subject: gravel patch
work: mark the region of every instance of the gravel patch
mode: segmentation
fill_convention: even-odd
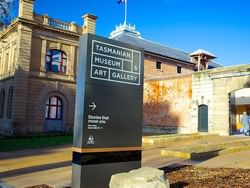
[[[187,167],[171,169],[165,169],[170,183],[170,188],[183,188],[181,187],[190,188],[200,188],[198,187],[207,188],[217,188],[215,187],[224,188],[232,188],[230,187],[239,188],[245,188],[250,187],[250,170],[248,169],[221,168],[203,168],[199,167],[187,166]]]

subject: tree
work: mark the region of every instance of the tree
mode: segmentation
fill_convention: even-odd
[[[10,24],[11,20],[15,17],[13,16],[18,16],[13,14],[17,14],[17,10],[14,9],[17,9],[18,0],[0,0],[0,22],[1,24],[6,25]]]
[[[10,5],[12,4],[13,0],[0,0],[0,19],[4,19],[4,18],[8,17],[10,9]]]

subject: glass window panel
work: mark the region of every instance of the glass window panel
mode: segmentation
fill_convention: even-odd
[[[61,99],[58,98],[58,104],[57,102],[58,106],[62,105]]]
[[[57,105],[57,97],[51,97],[50,100],[51,100],[50,104],[53,105]]]
[[[62,119],[62,107],[58,107],[57,110],[57,119]]]
[[[48,50],[47,53],[47,55],[51,55],[51,50]]]
[[[51,63],[52,65],[56,65],[59,66],[60,64],[60,63],[56,61],[52,61]]]
[[[59,62],[60,60],[59,56],[55,55],[52,56],[52,61]]]
[[[52,65],[52,69],[56,71],[59,71],[60,69],[60,63],[56,62],[52,62],[51,65]]]
[[[48,56],[46,57],[46,61],[48,65],[46,65],[46,70],[48,71],[55,72],[59,72],[64,73],[66,72],[67,58],[66,54],[62,51],[53,49],[53,50],[48,51],[47,54],[47,55],[50,54],[52,55],[52,57]],[[62,69],[61,67],[62,65]]]
[[[61,52],[58,50],[52,50],[52,55],[55,56],[53,55],[57,55]]]
[[[49,98],[46,103],[46,105],[49,105]]]
[[[59,72],[60,70],[58,65],[52,65],[51,67],[51,71],[54,72]]]
[[[50,106],[50,111],[49,118],[52,119],[56,119],[56,110],[57,110],[56,106]]]
[[[49,117],[48,118],[49,110],[49,106],[46,106],[45,113],[45,118],[48,119]]]
[[[67,62],[66,59],[63,59],[63,64],[65,67]]]

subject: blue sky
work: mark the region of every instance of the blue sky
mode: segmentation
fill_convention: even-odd
[[[188,52],[192,52],[199,48],[205,49],[218,57],[215,62],[228,66],[239,64],[250,64],[250,0],[157,0],[128,0],[128,13],[127,22],[136,25],[137,30],[141,33],[143,38],[157,42],[165,45],[183,50]],[[49,16],[69,22],[76,21],[80,26],[83,22],[81,16],[86,13],[90,13],[98,16],[96,32],[99,35],[108,37],[110,32],[114,30],[116,24],[124,22],[124,5],[118,5],[116,0],[73,0],[69,1],[63,0],[35,0],[35,12],[41,14],[48,13]]]

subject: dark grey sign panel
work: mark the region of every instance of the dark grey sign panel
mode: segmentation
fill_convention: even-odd
[[[116,41],[93,35],[87,34],[80,37],[80,43],[78,69],[77,81],[76,104],[75,115],[73,165],[73,176],[72,180],[76,182],[77,177],[76,173],[81,169],[84,177],[79,181],[87,187],[95,188],[94,184],[88,184],[92,181],[86,181],[86,177],[94,176],[95,169],[87,172],[85,167],[89,169],[92,164],[93,167],[98,164],[98,169],[102,168],[105,172],[105,165],[113,165],[115,170],[108,170],[105,177],[109,177],[118,171],[121,172],[127,171],[128,167],[124,168],[122,164],[130,164],[129,169],[140,167],[141,153],[142,123],[143,76],[143,50],[133,46]],[[106,181],[99,181],[99,187],[108,187],[107,182],[107,178],[99,178]]]

